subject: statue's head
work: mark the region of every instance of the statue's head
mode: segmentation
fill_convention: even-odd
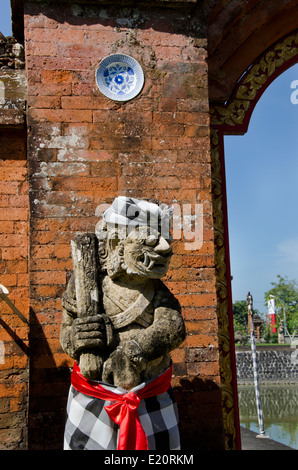
[[[125,274],[131,277],[160,279],[167,273],[172,253],[170,244],[172,239],[170,234],[169,225],[173,210],[164,205],[158,205],[154,203],[123,197],[118,197],[103,215],[103,220],[96,227],[96,233],[99,243],[99,255],[102,268],[110,277],[114,278]]]

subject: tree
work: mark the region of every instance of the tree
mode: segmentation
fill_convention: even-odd
[[[277,327],[284,318],[284,310],[285,308],[286,323],[287,329],[290,334],[294,334],[295,329],[298,325],[298,285],[296,280],[290,280],[285,276],[277,275],[278,281],[276,282],[271,282],[272,288],[264,294],[266,303],[271,297],[271,296],[275,298],[275,301],[277,317],[276,321]]]
[[[243,332],[247,332],[248,320],[248,308],[246,299],[241,301],[235,301],[233,304],[233,308],[234,330],[238,330]],[[253,314],[256,315],[260,316],[260,314],[258,310],[253,308]]]
[[[235,301],[233,304],[233,311],[234,327],[235,331],[238,330],[244,332],[246,332],[248,321],[248,315],[247,302],[245,301]]]

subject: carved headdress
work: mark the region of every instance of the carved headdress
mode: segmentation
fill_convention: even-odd
[[[169,222],[173,213],[173,207],[169,207],[163,204],[159,206],[159,205],[151,202],[123,196],[119,196],[114,201],[111,206],[107,209],[103,215],[103,220],[110,226],[128,226],[132,228],[137,226],[146,225],[160,231],[165,229],[169,230]]]
[[[98,240],[99,255],[102,269],[107,271],[110,276],[118,275],[120,268],[124,269],[127,273],[136,274],[136,267],[128,266],[124,260],[124,253],[126,242],[130,242],[143,236],[147,237],[151,235],[153,239],[157,240],[161,236],[167,240],[171,239],[170,232],[170,220],[173,214],[173,207],[169,207],[164,204],[159,205],[155,203],[147,201],[123,196],[118,196],[103,214],[102,218],[96,226],[95,232]],[[135,253],[135,257],[142,260],[137,266],[139,276],[143,268],[145,268],[145,275],[149,274],[148,270],[149,264],[151,270],[152,264],[144,248],[143,252]]]

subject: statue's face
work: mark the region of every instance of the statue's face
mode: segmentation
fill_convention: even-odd
[[[140,277],[158,279],[163,277],[167,272],[172,254],[172,250],[170,246],[171,240],[166,240],[158,231],[146,226],[142,226],[136,228],[130,232],[125,241],[123,254],[124,260],[123,266],[127,273],[131,275],[136,275]]]

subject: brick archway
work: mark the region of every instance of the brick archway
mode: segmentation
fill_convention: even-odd
[[[220,364],[222,384],[223,410],[226,448],[240,448],[240,439],[236,377],[236,366],[234,344],[231,280],[229,250],[225,169],[224,142],[224,135],[241,135],[247,132],[251,116],[258,101],[268,86],[282,73],[298,61],[298,30],[297,29],[274,44],[255,60],[239,80],[230,98],[225,105],[214,105],[210,107],[211,121],[211,136],[212,182],[215,242],[217,281],[217,286],[220,356]]]
[[[224,104],[230,99],[240,77],[257,58],[262,56],[264,52],[271,49],[273,44],[295,31],[297,27],[297,17],[298,5],[297,0],[248,0],[243,1],[223,0],[205,0],[205,8],[210,7],[208,19],[208,47],[209,93],[211,103]]]

